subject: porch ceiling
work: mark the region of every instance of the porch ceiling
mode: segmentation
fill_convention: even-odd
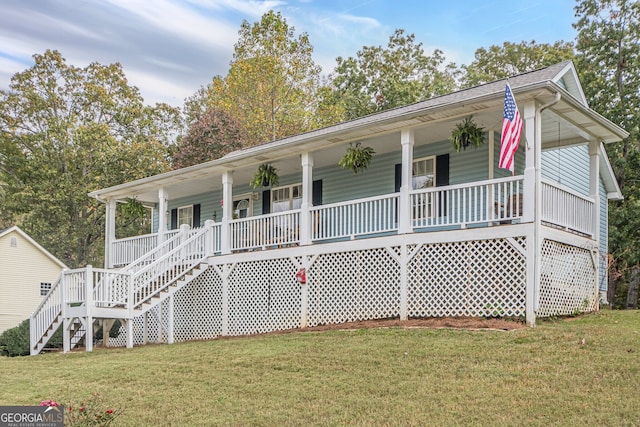
[[[503,95],[504,85],[501,90],[474,96],[445,101],[443,97],[403,107],[273,142],[231,153],[220,159],[90,193],[89,195],[100,200],[113,198],[120,200],[133,196],[143,203],[152,204],[158,202],[158,189],[163,188],[170,199],[198,194],[221,188],[221,178],[224,172],[232,170],[235,183],[248,183],[257,165],[267,162],[272,163],[282,176],[301,172],[300,154],[306,152],[314,152],[314,167],[333,166],[337,164],[348,142],[361,141],[365,145],[370,146],[379,154],[400,150],[400,130],[405,129],[414,129],[416,145],[424,145],[448,139],[451,130],[461,118],[473,114],[475,121],[487,130],[500,133],[502,124]],[[539,106],[552,100],[556,92],[563,94],[560,101],[542,113],[542,149],[582,143],[592,139],[604,142],[613,142],[621,139],[621,130],[596,113],[586,108],[560,87],[550,82],[543,83],[513,90],[521,110],[526,101],[535,100]]]

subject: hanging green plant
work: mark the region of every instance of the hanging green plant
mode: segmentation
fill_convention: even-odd
[[[472,116],[468,116],[461,122],[456,124],[455,128],[451,133],[450,140],[454,149],[458,152],[462,150],[466,150],[467,147],[472,146],[476,148],[485,143],[484,128],[478,126],[473,120]]]
[[[125,203],[122,205],[121,210],[125,217],[130,219],[137,218],[142,218],[145,214],[145,208],[143,204],[135,198],[127,198]]]
[[[351,142],[345,154],[338,163],[338,165],[346,169],[351,169],[356,174],[362,170],[366,169],[369,165],[373,155],[376,152],[370,147],[363,147],[359,141],[354,144]]]
[[[273,165],[269,164],[261,164],[253,176],[249,184],[255,189],[259,187],[276,186],[279,182],[279,178],[277,174],[277,169]]]

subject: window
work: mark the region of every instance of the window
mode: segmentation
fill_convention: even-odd
[[[40,282],[40,294],[41,296],[45,296],[48,294],[52,287],[51,283]]]
[[[14,236],[12,236],[10,240],[10,246],[13,247],[17,247],[17,238]]]
[[[302,203],[302,184],[295,184],[293,185],[275,188],[271,192],[271,212],[274,213],[287,211],[300,208]]]
[[[412,187],[414,190],[419,189],[423,189],[433,187],[436,185],[435,164],[435,157],[430,157],[414,160],[412,171]]]
[[[177,215],[177,227],[180,227],[183,223],[193,227],[193,206],[186,206],[178,208]]]
[[[234,197],[233,204],[233,219],[246,218],[252,216],[252,206],[253,206],[251,194],[248,194],[240,196]]]
[[[412,190],[431,188],[436,186],[435,163],[435,157],[428,157],[414,160],[412,170]],[[434,216],[433,192],[432,194],[424,194],[416,195],[414,203],[412,215],[414,219],[420,220],[429,218]]]

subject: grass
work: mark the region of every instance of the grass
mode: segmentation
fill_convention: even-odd
[[[575,425],[640,426],[640,403],[636,395],[640,379],[640,311],[605,311],[577,318],[543,321],[535,328],[507,332],[430,329],[378,329],[285,334],[122,349],[100,350],[90,353],[51,354],[20,358],[0,358],[0,405],[31,405],[50,398],[60,402],[77,402],[99,391],[105,402],[124,411],[114,424],[120,426],[303,425],[414,426],[570,426]]]

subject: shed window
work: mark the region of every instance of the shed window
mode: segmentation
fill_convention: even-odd
[[[10,240],[10,246],[13,247],[17,247],[17,238],[14,236],[12,236]]]
[[[51,283],[41,282],[40,285],[40,294],[41,296],[45,296],[48,294],[52,287]]]

